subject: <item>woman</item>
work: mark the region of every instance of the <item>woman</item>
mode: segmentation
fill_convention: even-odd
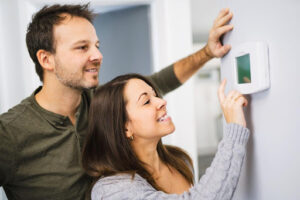
[[[231,199],[238,180],[249,134],[245,121],[242,107],[247,105],[247,100],[239,93],[233,90],[225,97],[224,92],[226,81],[222,82],[219,91],[219,99],[227,124],[224,131],[224,135],[212,164],[198,183],[194,185],[192,161],[184,151],[176,147],[163,145],[161,139],[165,135],[171,134],[175,129],[170,116],[167,116],[166,101],[161,98],[152,83],[142,76],[135,74],[130,74],[117,77],[97,90],[90,106],[89,126],[88,135],[83,152],[83,166],[86,171],[95,181],[92,190],[92,199],[172,199]]]

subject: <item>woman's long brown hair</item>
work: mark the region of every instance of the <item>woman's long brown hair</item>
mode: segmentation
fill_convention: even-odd
[[[139,160],[130,144],[130,140],[126,137],[125,124],[128,120],[128,116],[126,110],[126,103],[124,97],[124,90],[125,86],[130,79],[136,78],[144,81],[155,90],[158,96],[159,94],[153,84],[146,77],[136,74],[126,74],[118,77],[109,82],[97,89],[91,103],[89,114],[89,118],[88,133],[83,150],[82,164],[87,174],[93,178],[95,183],[101,177],[109,176],[121,173],[128,173],[134,176],[135,172],[148,181],[155,189],[164,191],[158,186],[152,176],[146,169],[144,163]],[[163,145],[161,139],[157,146],[158,155],[165,164],[174,168],[191,184],[193,184],[192,160],[190,158],[184,151],[177,147],[167,145]]]

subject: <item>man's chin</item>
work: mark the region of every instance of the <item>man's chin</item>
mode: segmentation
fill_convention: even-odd
[[[93,89],[98,88],[96,87],[100,84],[97,82],[95,82],[95,83],[87,85],[87,86],[83,88],[85,89]]]
[[[85,89],[87,90],[96,89],[98,85],[96,86],[92,86],[84,88]]]

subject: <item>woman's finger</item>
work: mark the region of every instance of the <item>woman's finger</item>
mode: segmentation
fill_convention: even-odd
[[[226,98],[227,100],[231,100],[235,97],[233,96],[236,96],[237,92],[238,91],[232,90],[227,94]]]
[[[245,101],[243,105],[245,107],[249,106],[248,105],[248,101],[246,97],[244,97]]]
[[[244,96],[240,96],[237,100],[236,103],[240,106],[244,106],[244,107],[248,105],[248,101],[247,100]]]
[[[242,94],[237,91],[236,90],[232,96],[232,100],[235,101],[239,100],[238,99],[238,98],[242,97]]]
[[[242,106],[247,107],[248,105],[248,101],[245,97],[246,100],[244,105]]]
[[[219,87],[218,91],[218,95],[220,103],[223,103],[226,97],[224,93],[227,80],[225,79],[223,79],[223,80]]]

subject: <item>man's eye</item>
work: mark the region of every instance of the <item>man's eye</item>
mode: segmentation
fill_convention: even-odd
[[[150,103],[150,99],[148,100],[143,104],[145,105]]]

